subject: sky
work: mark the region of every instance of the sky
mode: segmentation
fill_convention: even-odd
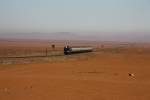
[[[15,33],[20,33],[18,34],[27,33],[35,33],[37,32],[42,34],[43,33],[66,32],[73,32],[77,34],[85,34],[90,35],[94,33],[96,35],[101,34],[105,34],[112,35],[115,33],[120,34],[133,33],[135,34],[136,32],[144,35],[145,34],[150,34],[150,0],[0,0],[0,34]]]

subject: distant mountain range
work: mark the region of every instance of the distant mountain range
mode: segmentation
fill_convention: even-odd
[[[136,32],[120,33],[112,33],[108,32],[94,33],[83,33],[67,32],[63,32],[47,33],[34,32],[32,33],[0,33],[0,39],[46,39],[51,40],[49,39],[58,40],[84,40],[105,41],[112,41],[129,42],[150,42],[150,33],[146,32],[140,32],[134,33]]]
[[[46,33],[35,32],[31,33],[6,33],[0,34],[0,38],[4,38],[15,39],[55,39],[59,40],[62,39],[60,40],[65,39],[78,39],[80,36],[73,33],[67,32],[62,32],[50,33]]]

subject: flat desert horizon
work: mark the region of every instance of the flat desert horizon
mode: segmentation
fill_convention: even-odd
[[[105,42],[99,41],[70,41],[60,40],[62,41],[48,40],[44,41],[40,40],[1,40],[0,45],[0,100],[42,100],[40,99],[49,100],[149,100],[150,98],[150,76],[149,69],[150,63],[149,61],[150,57],[150,43],[141,43],[113,42],[109,41]],[[67,44],[73,46],[80,46],[78,47],[89,46],[94,48],[93,52],[84,53],[69,55],[63,55],[63,47]],[[53,43],[56,46],[54,50],[50,47]],[[49,54],[45,55],[45,50],[47,48]]]
[[[150,0],[0,0],[0,100],[150,100]]]

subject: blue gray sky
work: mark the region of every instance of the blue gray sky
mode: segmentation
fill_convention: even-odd
[[[144,36],[144,34],[148,35],[150,32],[150,0],[0,0],[0,34],[7,34],[20,33],[18,34],[27,33],[35,33],[37,32],[42,34],[43,33],[67,32],[73,32],[73,33],[81,35],[82,34],[86,35],[90,35],[94,33],[95,37],[96,35],[105,34],[110,35],[110,36],[116,33],[120,35],[121,34],[125,34],[129,33],[134,34],[136,35],[136,31],[139,34]]]

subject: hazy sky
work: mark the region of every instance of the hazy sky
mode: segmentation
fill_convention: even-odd
[[[0,0],[0,33],[5,33],[24,32],[22,33],[29,32],[86,32],[140,32],[150,32],[150,0]]]

